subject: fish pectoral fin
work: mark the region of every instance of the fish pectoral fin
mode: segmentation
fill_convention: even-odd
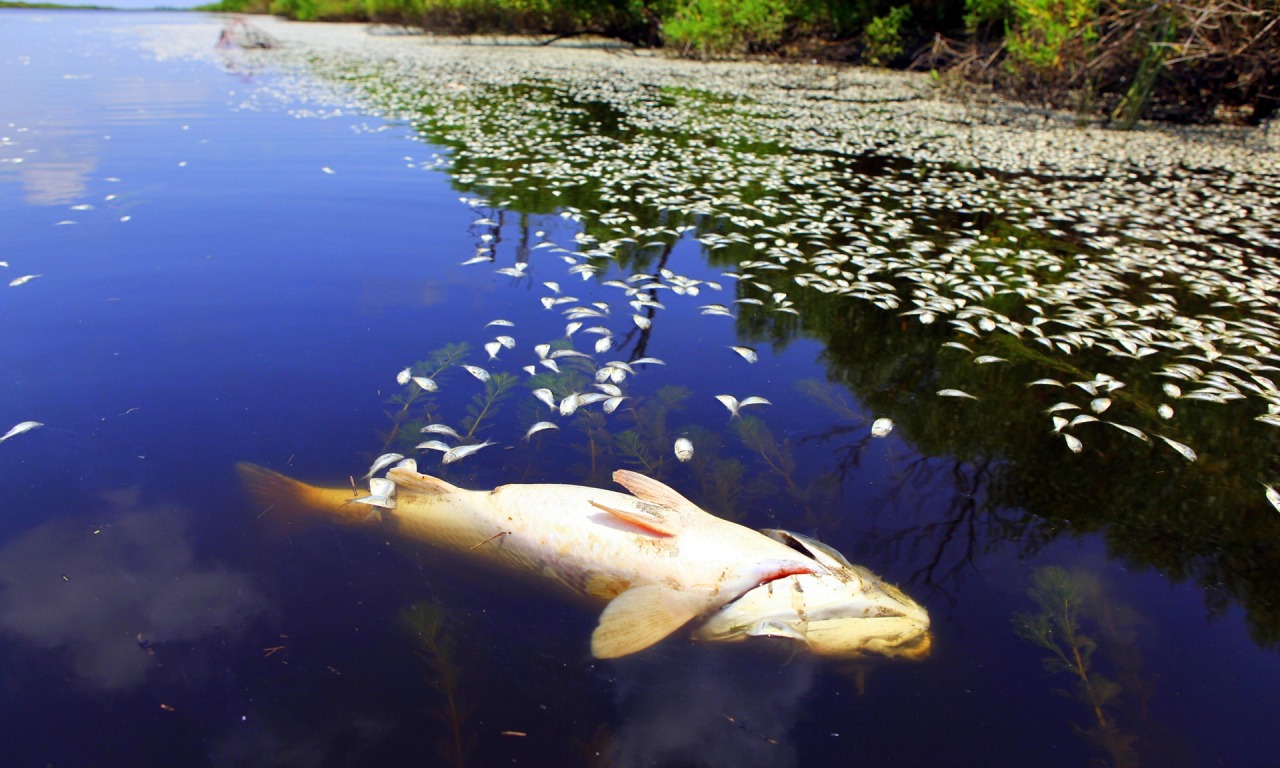
[[[620,509],[589,500],[591,505],[623,521],[657,535],[665,537],[674,536],[677,531],[675,525],[656,510],[640,509]]]
[[[404,467],[394,467],[386,473],[386,477],[395,483],[396,487],[411,492],[428,495],[446,494],[456,492],[460,489],[438,478],[417,472]]]
[[[639,499],[675,510],[687,509],[706,514],[701,508],[670,487],[659,481],[629,470],[616,470],[612,476],[615,481]]]
[[[616,597],[605,608],[591,638],[592,655],[598,658],[615,658],[638,652],[660,641],[700,614],[707,607],[705,598],[697,593],[677,590],[660,584],[646,584],[629,589]]]

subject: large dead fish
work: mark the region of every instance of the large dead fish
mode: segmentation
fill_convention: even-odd
[[[740,640],[750,636],[780,636],[800,641],[816,654],[850,657],[872,653],[918,659],[928,652],[928,614],[912,600],[817,541],[783,531],[757,532],[710,515],[667,486],[634,472],[618,471],[613,477],[634,496],[576,485],[505,485],[493,490],[466,490],[399,466],[386,475],[397,488],[389,508],[372,510],[354,499],[349,488],[317,488],[244,462],[237,467],[247,487],[264,506],[284,512],[319,513],[339,523],[373,525],[380,517],[403,536],[551,581],[585,598],[608,602],[590,642],[595,657],[618,657],[645,649],[692,620],[704,620],[694,635],[706,640]]]
[[[732,641],[755,637],[783,637],[803,644],[810,652],[827,657],[856,658],[871,656],[919,659],[927,656],[931,648],[930,621],[926,609],[863,566],[851,564],[840,552],[812,538],[782,530],[764,530],[764,534],[812,557],[826,567],[826,571],[792,575],[760,585],[707,618],[694,632],[695,638],[712,641]]]
[[[622,469],[612,477],[633,495],[595,488],[557,484],[512,484],[485,491],[466,490],[401,466],[390,469],[386,477],[396,485],[393,506],[376,510],[353,502],[350,489],[313,487],[261,467],[244,463],[236,465],[248,489],[263,505],[285,511],[318,511],[339,522],[360,523],[375,520],[379,514],[405,537],[491,561],[510,570],[554,580],[581,596],[608,601],[590,641],[593,655],[603,658],[619,657],[645,649],[695,619],[708,616],[760,586],[793,575],[833,575],[819,560],[778,540],[707,513],[663,483]]]

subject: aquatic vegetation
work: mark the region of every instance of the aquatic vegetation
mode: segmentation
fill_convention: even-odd
[[[1077,729],[1088,739],[1107,753],[1111,764],[1119,768],[1140,765],[1136,736],[1121,729],[1116,713],[1124,686],[1099,672],[1095,660],[1099,646],[1098,640],[1084,632],[1082,621],[1085,616],[1099,616],[1097,587],[1090,584],[1085,577],[1054,566],[1038,568],[1033,574],[1029,594],[1041,609],[1035,613],[1019,613],[1012,619],[1018,636],[1050,652],[1043,660],[1046,671],[1071,677],[1074,685],[1068,695],[1088,708],[1092,717],[1092,725]],[[1109,634],[1106,627],[1098,627],[1117,647],[1109,652],[1124,654],[1121,660],[1122,669],[1127,670],[1135,684],[1142,684],[1134,666],[1141,661],[1136,655],[1135,637],[1119,637],[1113,625]],[[1088,605],[1091,597],[1095,604]]]
[[[440,703],[429,712],[446,729],[446,737],[439,740],[436,746],[437,754],[448,764],[461,768],[466,765],[468,755],[475,743],[476,735],[467,724],[474,707],[461,688],[462,671],[458,656],[458,638],[445,608],[436,603],[419,602],[403,610],[399,618],[410,633],[430,671],[425,679],[438,695]]]

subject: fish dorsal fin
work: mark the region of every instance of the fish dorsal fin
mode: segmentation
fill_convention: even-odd
[[[706,607],[706,597],[694,592],[676,590],[661,584],[646,584],[632,588],[615,597],[605,608],[591,639],[592,654],[598,658],[615,658],[638,652],[660,641],[700,614]]]
[[[663,509],[650,504],[642,508],[638,505],[630,509],[621,509],[605,505],[593,500],[589,500],[590,505],[601,510],[627,523],[654,534],[665,537],[675,536],[677,529],[677,525],[662,514]]]
[[[639,499],[673,510],[688,511],[695,511],[701,514],[707,514],[705,511],[673,489],[657,480],[628,470],[616,470],[613,475],[614,481],[621,485]]]
[[[459,492],[460,489],[438,478],[417,472],[404,467],[395,467],[388,471],[386,477],[395,483],[397,488],[406,492],[431,495]]]

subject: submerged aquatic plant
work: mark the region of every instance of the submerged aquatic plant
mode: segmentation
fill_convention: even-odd
[[[446,729],[446,737],[437,742],[437,752],[448,764],[461,768],[466,765],[466,758],[475,741],[475,735],[469,732],[466,725],[473,708],[463,695],[460,688],[461,670],[457,657],[457,641],[445,609],[440,605],[429,602],[421,602],[402,610],[401,621],[412,634],[422,657],[431,671],[425,679],[436,691],[440,699],[439,705],[429,711]]]
[[[1033,574],[1030,595],[1041,608],[1037,613],[1016,613],[1013,622],[1017,635],[1049,652],[1042,660],[1047,672],[1071,676],[1074,685],[1066,694],[1090,709],[1092,726],[1077,728],[1084,736],[1107,753],[1111,764],[1118,768],[1136,768],[1140,763],[1136,747],[1137,737],[1121,729],[1115,713],[1123,688],[1121,684],[1097,671],[1095,660],[1099,642],[1084,631],[1081,620],[1091,593],[1096,591],[1084,576],[1073,574],[1060,567],[1050,566],[1037,569]],[[1118,644],[1116,651],[1129,661],[1123,666],[1135,669],[1134,643],[1124,641],[1113,631],[1112,638]]]
[[[379,454],[385,454],[396,440],[406,442],[416,436],[418,430],[406,428],[431,422],[431,404],[421,405],[422,401],[435,390],[437,378],[464,359],[470,350],[470,346],[465,342],[449,344],[430,353],[426,359],[415,363],[402,371],[397,380],[402,386],[402,390],[389,398],[386,403],[399,406],[398,410],[386,413],[393,426],[386,434]],[[416,417],[412,408],[416,405],[422,408],[422,413]],[[411,436],[407,439],[401,435],[406,432]]]

